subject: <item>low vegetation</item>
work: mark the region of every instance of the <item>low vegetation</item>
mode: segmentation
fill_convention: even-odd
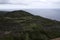
[[[18,10],[20,11],[6,12],[4,13],[6,14],[2,13],[4,14],[0,13],[1,14],[0,17],[0,40],[49,40],[55,38],[60,37],[60,22],[58,21],[52,20],[45,18],[44,18],[40,16],[33,15],[29,13],[22,10]],[[1,15],[2,15],[2,16],[1,17]]]

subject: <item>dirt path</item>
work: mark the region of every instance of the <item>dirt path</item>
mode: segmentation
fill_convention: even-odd
[[[54,39],[50,39],[53,40],[60,40],[60,38],[56,38]]]

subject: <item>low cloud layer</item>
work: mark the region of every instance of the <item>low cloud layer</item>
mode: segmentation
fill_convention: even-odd
[[[0,9],[4,9],[2,8],[7,9],[5,8],[10,9],[20,9],[23,8],[21,9],[26,8],[24,9],[29,8],[60,8],[60,0],[0,0]]]
[[[0,0],[0,4],[8,4],[9,1],[7,0]]]

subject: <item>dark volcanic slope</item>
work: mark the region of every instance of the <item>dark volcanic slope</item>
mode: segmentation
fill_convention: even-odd
[[[10,39],[10,40],[48,40],[53,38],[60,37],[60,22],[56,21],[45,18],[39,16],[33,15],[29,13],[22,10],[19,11],[8,12],[6,14],[4,14],[2,16],[0,16],[0,30],[1,32],[0,33],[2,33],[2,35],[3,36],[1,40],[9,40]],[[8,35],[5,34],[8,34]],[[0,34],[1,35],[1,34]],[[1,36],[0,36],[1,37]],[[7,36],[7,37],[6,37]],[[11,38],[12,37],[12,38]]]

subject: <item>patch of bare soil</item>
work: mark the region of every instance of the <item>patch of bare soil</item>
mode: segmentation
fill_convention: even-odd
[[[56,38],[54,39],[50,39],[53,40],[60,40],[60,38]]]

